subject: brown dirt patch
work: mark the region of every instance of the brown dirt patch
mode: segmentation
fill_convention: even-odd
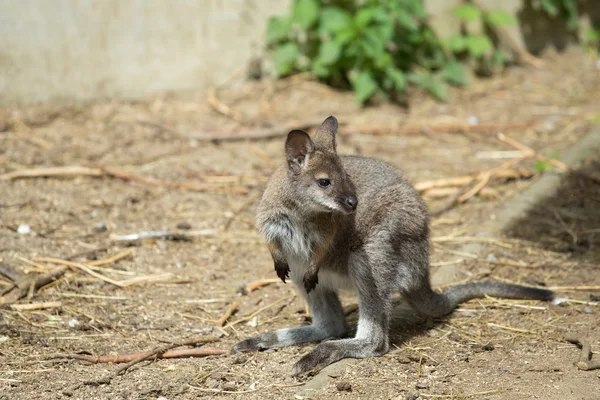
[[[238,340],[258,332],[305,323],[304,307],[289,285],[274,284],[245,296],[239,294],[238,285],[274,276],[268,252],[253,228],[253,206],[272,167],[282,161],[282,140],[217,144],[184,139],[162,129],[138,123],[153,120],[182,133],[231,133],[257,129],[263,125],[282,126],[335,114],[343,124],[365,127],[464,123],[473,115],[481,123],[505,124],[536,123],[536,128],[505,132],[544,154],[555,151],[560,156],[592,128],[597,112],[600,77],[594,60],[576,50],[543,56],[547,67],[540,70],[514,68],[492,79],[477,81],[467,90],[452,91],[452,102],[445,105],[415,94],[408,110],[387,104],[365,109],[358,109],[350,94],[341,94],[302,80],[283,83],[252,82],[221,92],[221,100],[254,124],[250,129],[207,108],[203,93],[165,94],[135,101],[111,100],[69,105],[47,104],[3,108],[0,112],[0,174],[25,168],[89,164],[113,167],[162,180],[234,185],[248,188],[247,194],[184,191],[127,182],[107,177],[41,178],[0,182],[0,259],[18,270],[36,272],[21,258],[54,257],[83,261],[109,257],[133,245],[135,255],[108,266],[102,273],[119,280],[152,274],[173,274],[166,281],[121,289],[81,273],[70,273],[23,302],[62,301],[62,308],[36,311],[0,310],[0,399],[135,399],[220,397],[224,394],[194,390],[190,385],[206,389],[240,391],[227,397],[245,399],[293,398],[298,382],[288,376],[292,363],[313,346],[297,347],[255,354],[159,361],[138,365],[109,385],[73,387],[84,380],[96,379],[117,368],[111,364],[89,365],[74,361],[44,361],[40,356],[57,353],[123,354],[155,348],[161,340],[178,340],[205,332],[235,299],[240,305],[234,321],[274,302],[281,301],[257,315],[258,327],[240,323],[215,345],[226,350]],[[573,365],[579,350],[560,339],[566,331],[590,338],[594,349],[599,350],[598,306],[572,302],[559,305],[510,302],[500,304],[487,300],[469,302],[447,319],[428,326],[406,327],[397,322],[393,340],[400,348],[383,357],[357,361],[314,398],[402,398],[412,389],[424,395],[478,394],[470,398],[509,399],[599,399],[599,371],[579,371]],[[482,158],[489,151],[514,150],[496,140],[493,133],[447,133],[424,130],[423,134],[374,136],[358,134],[341,138],[340,153],[377,156],[401,167],[412,182],[475,173],[498,165],[505,160]],[[597,246],[576,246],[587,262],[574,265],[571,253],[559,253],[529,241],[507,238],[486,244],[476,259],[459,252],[464,242],[435,244],[433,263],[459,262],[464,279],[494,278],[550,286],[600,285]],[[536,180],[492,183],[497,199],[477,198],[432,220],[433,236],[473,236],[508,200]],[[125,245],[110,240],[109,235],[162,230],[177,231],[182,221],[194,230],[219,229],[219,234],[186,241],[156,240]],[[542,229],[566,243],[573,237],[553,223]],[[578,236],[596,244],[599,233],[581,233],[598,226],[576,225]],[[533,268],[488,263],[497,258],[543,265]],[[585,302],[599,291],[573,291],[559,294]],[[578,189],[573,197],[585,202],[589,192]],[[22,223],[32,228],[28,235],[16,232]],[[546,226],[541,215],[529,225]],[[428,200],[432,208],[442,204],[443,200]],[[580,223],[580,213],[565,224]],[[521,165],[533,170],[533,161]],[[347,294],[345,304],[355,299]]]

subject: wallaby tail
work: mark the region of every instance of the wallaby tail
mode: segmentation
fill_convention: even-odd
[[[496,282],[481,282],[464,284],[451,287],[441,294],[436,293],[431,289],[428,294],[423,293],[417,296],[407,296],[412,306],[420,313],[426,316],[434,318],[441,317],[449,314],[460,304],[472,299],[488,296],[509,299],[525,299],[545,301],[550,301],[554,299],[554,293],[550,290]]]

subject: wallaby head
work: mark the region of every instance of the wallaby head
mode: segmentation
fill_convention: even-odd
[[[330,116],[323,123],[317,131],[313,140],[306,132],[299,130],[294,130],[289,133],[286,141],[285,148],[288,166],[288,176],[292,190],[294,190],[295,199],[308,209],[314,212],[334,212],[353,213],[358,203],[354,186],[344,168],[336,150],[336,136],[338,125],[336,117]]]

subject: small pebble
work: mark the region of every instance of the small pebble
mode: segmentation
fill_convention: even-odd
[[[418,389],[428,389],[430,386],[428,381],[423,379],[417,382],[415,386]]]
[[[469,116],[467,120],[469,125],[477,125],[479,122],[478,117],[472,115],[470,116]]]
[[[181,222],[176,225],[177,229],[184,230],[190,230],[192,227],[190,223],[186,222]]]
[[[227,391],[236,391],[237,388],[234,382],[227,382],[222,385],[222,390]]]
[[[30,233],[31,231],[31,229],[29,225],[25,224],[22,224],[18,226],[17,232],[20,234],[25,235]]]
[[[584,313],[591,314],[593,312],[591,307],[590,306],[586,306],[583,310]]]
[[[97,223],[95,227],[95,231],[99,233],[105,232],[107,231],[107,227],[104,221],[101,221]]]
[[[405,400],[415,400],[419,398],[420,397],[420,393],[418,391],[414,390],[409,390],[405,397]]]
[[[336,383],[336,387],[338,391],[341,391],[352,392],[352,388],[350,383],[346,381],[341,381]]]
[[[493,254],[489,254],[486,256],[486,260],[489,261],[497,261],[497,257]]]

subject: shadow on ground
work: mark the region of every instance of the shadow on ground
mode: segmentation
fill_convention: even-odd
[[[508,227],[507,235],[535,242],[540,246],[549,250],[569,253],[578,260],[600,261],[600,158],[596,156],[585,161],[583,166],[564,176],[558,189],[554,195],[543,200],[531,208],[524,218],[517,220]]]

